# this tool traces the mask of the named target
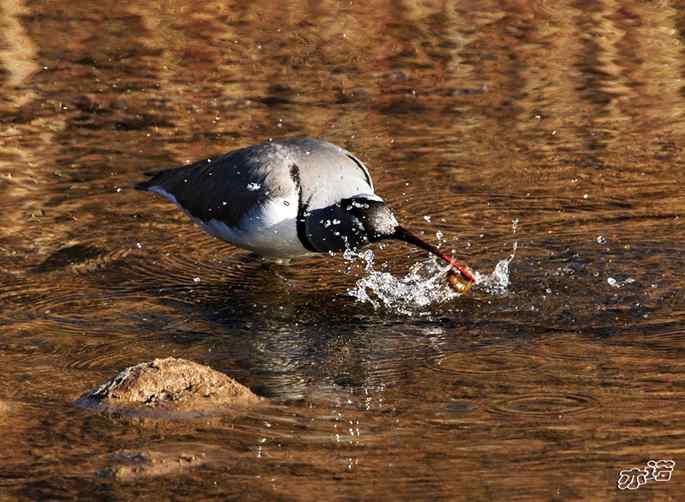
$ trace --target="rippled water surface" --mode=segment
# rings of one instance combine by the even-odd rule
[[[613,500],[627,495],[616,487],[620,470],[670,458],[677,463],[671,481],[647,483],[636,491],[641,500],[681,500],[685,482],[685,313],[684,284],[685,8],[677,1],[477,2],[96,2],[1,0],[0,13],[0,499],[143,498],[326,500],[338,499]],[[266,266],[245,252],[206,236],[169,203],[132,189],[144,171],[187,162],[274,137],[321,137],[353,151],[369,165],[377,188],[407,226],[449,249],[480,274],[483,283],[461,298],[446,288],[434,265],[423,253],[397,243],[371,249],[374,255],[350,261],[341,256],[304,259],[289,267]],[[169,355],[191,359],[227,373],[271,399],[270,404],[242,415],[195,421],[125,419],[75,407],[73,400],[126,366]],[[203,457],[202,465],[161,476],[114,480],[102,474],[116,455],[128,451],[185,452]]]

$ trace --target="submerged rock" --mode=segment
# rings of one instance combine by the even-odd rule
[[[209,412],[244,406],[261,400],[251,390],[224,374],[208,367],[191,361],[171,357],[164,359],[157,359],[127,368],[94,390],[83,394],[76,403],[83,406],[97,406],[118,409],[147,409],[190,412]]]
[[[214,450],[193,446],[185,447],[173,445],[169,447],[163,447],[153,450],[124,450],[109,455],[107,461],[108,465],[97,472],[98,477],[112,478],[122,481],[134,481],[145,478],[179,474],[189,469],[203,465],[216,459],[217,454]]]

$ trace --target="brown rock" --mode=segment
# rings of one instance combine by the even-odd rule
[[[145,478],[177,474],[187,470],[210,462],[218,455],[212,450],[202,450],[195,447],[181,448],[173,446],[154,450],[127,450],[116,452],[108,457],[108,466],[98,471],[98,477],[113,478],[122,481],[134,481]]]
[[[82,395],[76,403],[86,406],[101,406],[118,409],[124,408],[165,410],[172,411],[209,412],[244,406],[260,400],[251,390],[224,374],[208,367],[191,361],[170,357],[140,364],[127,368],[94,390]]]

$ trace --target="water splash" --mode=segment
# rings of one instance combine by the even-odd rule
[[[509,264],[512,262],[515,257],[518,243],[515,241],[512,247],[512,252],[509,257],[501,260],[497,263],[494,270],[490,274],[484,275],[477,271],[473,272],[476,279],[476,286],[490,293],[495,294],[504,295],[507,291],[510,284]]]
[[[626,285],[630,284],[635,282],[635,279],[629,277],[622,281],[612,277],[608,277],[607,282],[611,287],[619,289]]]
[[[440,268],[433,259],[417,263],[403,277],[396,277],[388,272],[376,270],[374,262],[375,257],[371,249],[359,254],[349,251],[345,253],[346,259],[354,259],[361,258],[364,262],[365,275],[357,281],[354,288],[348,290],[348,294],[363,303],[369,303],[376,309],[382,306],[396,312],[411,315],[431,305],[443,303],[460,296],[448,286],[446,279],[447,268]]]
[[[375,256],[370,249],[359,253],[348,250],[343,256],[349,261],[362,260],[365,273],[347,293],[361,303],[369,303],[376,309],[383,307],[397,313],[408,315],[427,313],[426,309],[431,306],[445,303],[462,296],[448,285],[446,276],[450,268],[431,257],[412,266],[406,276],[396,277],[388,272],[377,270],[375,264]],[[515,256],[518,242],[514,242],[511,255],[499,261],[490,274],[483,274],[477,271],[473,271],[476,282],[474,289],[483,291],[489,294],[505,295],[510,284],[509,265]]]
[[[501,260],[497,263],[494,270],[489,275],[484,275],[477,271],[475,271],[474,275],[476,279],[476,286],[492,294],[503,295],[507,292],[510,282],[509,265],[515,257],[518,245],[518,241],[514,241],[512,247],[512,252],[509,257]],[[512,220],[512,233],[516,235],[520,221],[517,217]]]

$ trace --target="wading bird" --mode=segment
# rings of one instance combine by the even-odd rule
[[[374,186],[366,166],[353,154],[331,143],[313,139],[295,139],[269,142],[240,149],[216,158],[199,161],[192,164],[150,174],[152,178],[137,185],[136,189],[157,193],[174,203],[209,234],[268,258],[288,258],[314,253],[334,252],[349,249],[356,250],[371,243],[387,240],[400,240],[419,247],[443,259],[470,284],[475,282],[473,275],[453,258],[409,231],[399,224],[393,212],[374,191]]]

